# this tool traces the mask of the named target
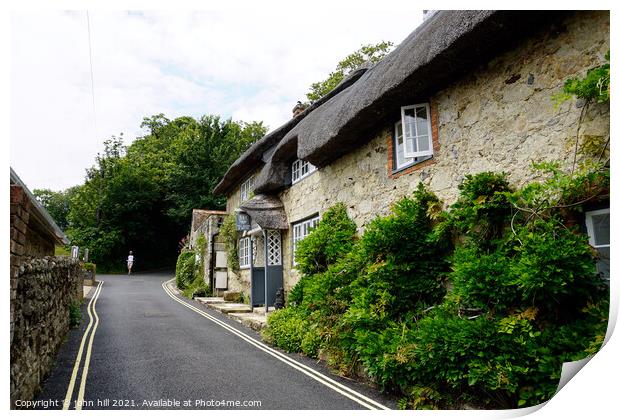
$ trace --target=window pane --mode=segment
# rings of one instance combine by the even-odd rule
[[[427,116],[426,107],[416,108],[417,135],[428,135],[428,121]]]
[[[416,118],[416,113],[414,108],[404,110],[404,122],[403,120],[405,133],[405,138],[409,138],[417,135],[415,127]]]
[[[606,214],[592,215],[593,234],[594,244],[597,245],[606,245],[610,244],[610,214],[608,213]]]
[[[404,158],[404,147],[402,133],[402,123],[398,122],[396,125],[395,131],[396,137],[396,143],[395,147],[396,151],[396,161],[395,168],[398,169],[411,163],[414,161],[414,158]]]
[[[609,279],[610,277],[610,247],[602,247],[597,249],[599,257],[599,261],[597,263],[597,269],[599,273],[601,273],[604,278]]]
[[[423,120],[425,121],[427,118],[426,106],[422,106],[420,107],[415,108],[416,114],[417,119],[418,117],[418,121]]]
[[[417,138],[418,144],[418,150],[423,151],[429,151],[430,154],[430,148],[429,137],[427,136],[421,136]]]

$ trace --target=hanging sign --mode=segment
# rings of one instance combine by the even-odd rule
[[[250,215],[244,212],[238,212],[236,215],[236,220],[237,230],[240,231],[246,231],[251,229],[251,219]]]

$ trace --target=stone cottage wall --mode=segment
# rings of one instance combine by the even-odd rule
[[[247,294],[250,292],[250,268],[240,269],[238,272],[228,269],[228,290],[233,291],[243,292]],[[239,208],[240,204],[240,183],[228,194],[227,199],[226,212],[229,214],[234,214],[235,210]],[[253,174],[255,177],[259,171],[257,170]],[[247,177],[242,180],[247,180]]]
[[[556,25],[550,27],[495,58],[427,99],[431,104],[435,150],[433,159],[404,171],[392,173],[391,162],[394,124],[387,126],[374,138],[356,150],[340,158],[280,193],[290,225],[325,210],[339,202],[344,202],[360,233],[373,218],[389,213],[391,204],[414,191],[420,182],[436,193],[448,206],[458,197],[458,186],[465,175],[488,171],[505,171],[512,185],[519,186],[534,179],[531,161],[559,160],[568,168],[572,163],[576,132],[583,105],[580,101],[570,100],[557,107],[551,97],[560,92],[566,79],[584,76],[587,70],[605,62],[604,56],[610,48],[610,32],[609,11],[575,12]],[[609,104],[590,106],[583,116],[580,137],[587,136],[609,136]],[[298,281],[298,275],[292,264],[292,229],[283,232],[284,283],[287,291]],[[232,212],[239,204],[238,185],[228,198],[227,211]]]
[[[80,303],[82,299],[83,272],[79,262],[66,257],[49,257],[39,258],[24,258],[17,268],[16,277],[11,276],[11,303],[10,364],[10,394],[12,406],[17,399],[28,400],[34,397],[44,379],[53,367],[58,350],[69,329],[69,304]]]
[[[560,91],[566,79],[584,75],[587,70],[603,63],[605,54],[609,49],[609,12],[580,12],[569,17],[558,27],[549,30],[498,57],[429,99],[437,111],[437,120],[433,126],[440,147],[432,160],[396,177],[390,170],[388,159],[393,133],[393,126],[387,127],[373,140],[302,180],[280,194],[290,224],[324,211],[338,202],[344,202],[361,232],[369,221],[379,215],[388,214],[392,202],[412,193],[420,181],[449,205],[458,197],[458,186],[465,175],[488,171],[505,171],[513,185],[521,185],[533,179],[531,161],[560,160],[568,167],[571,163],[577,124],[583,104],[572,100],[556,107],[550,97]],[[608,136],[609,132],[609,105],[594,105],[585,114],[580,135]],[[299,277],[292,266],[292,233],[290,229],[283,233],[285,290],[290,290]]]

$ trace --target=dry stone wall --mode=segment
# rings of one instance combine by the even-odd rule
[[[14,280],[15,287],[11,292],[11,315],[13,322],[11,330],[10,353],[10,390],[12,405],[17,399],[28,400],[34,397],[41,383],[53,367],[58,350],[69,329],[69,308],[71,304],[81,304],[83,287],[83,272],[79,262],[66,257],[49,257],[26,259],[18,268],[17,276]]]

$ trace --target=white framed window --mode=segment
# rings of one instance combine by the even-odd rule
[[[433,154],[432,129],[431,127],[430,108],[428,103],[405,106],[401,107],[401,120],[403,136],[403,157],[406,159],[430,156]]]
[[[402,121],[398,121],[395,125],[394,133],[393,156],[393,167],[392,165],[394,171],[402,169],[407,167],[426,158],[431,156],[411,158],[404,158],[404,145],[402,129]]]
[[[292,243],[293,249],[293,265],[296,264],[295,260],[295,256],[297,247],[297,243],[308,235],[312,229],[316,228],[318,224],[320,219],[318,215],[294,224],[293,225],[293,239]]]
[[[292,163],[292,182],[293,184],[301,180],[316,171],[317,168],[309,162],[299,159],[298,159]]]
[[[251,251],[250,253],[251,242],[251,238],[248,236],[239,239],[239,262],[240,268],[248,268],[250,265],[250,259]]]
[[[253,189],[254,176],[250,176],[247,180],[242,183],[240,189],[240,202],[242,203],[249,199]]]
[[[589,237],[590,245],[596,249],[600,260],[597,263],[597,268],[604,278],[610,280],[610,208],[586,212],[586,226]]]

